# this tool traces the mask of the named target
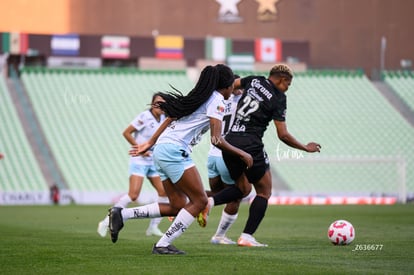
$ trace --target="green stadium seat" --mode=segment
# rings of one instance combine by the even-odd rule
[[[0,76],[0,122],[1,126],[0,135],[0,152],[5,155],[4,159],[0,160],[0,192],[37,192],[48,191],[49,189],[43,176],[34,154],[26,137],[24,130],[17,113],[4,81]]]
[[[363,157],[384,158],[402,156],[407,162],[407,190],[414,192],[414,129],[392,107],[360,71],[314,71],[297,74],[288,93],[288,105],[287,122],[290,132],[302,142],[315,141],[322,143],[322,154],[297,153],[279,141],[272,122],[263,139],[270,158],[275,184],[274,193],[287,192],[320,194],[324,193],[366,193],[395,192],[395,182],[398,177],[394,164],[374,163],[364,163]],[[44,70],[24,70],[22,78],[56,160],[71,190],[83,192],[101,191],[124,192],[128,189],[128,145],[122,136],[122,131],[138,113],[147,109],[153,92],[171,90],[169,84],[185,92],[190,90],[194,84],[189,79],[184,72],[169,72],[122,70],[116,72],[109,70]],[[192,154],[206,187],[208,186],[206,163],[210,144],[207,132],[205,137]],[[333,158],[332,162],[307,163],[299,159]],[[284,153],[299,160],[283,161]],[[354,162],[346,162],[347,158],[352,158]],[[238,72],[242,77],[248,72]]]
[[[411,71],[407,72],[389,72],[385,73],[384,77],[384,81],[393,88],[393,89],[402,100],[408,105],[410,109],[414,112],[414,73]]]

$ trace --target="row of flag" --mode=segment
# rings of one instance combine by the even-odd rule
[[[155,38],[155,57],[162,59],[184,59],[184,37],[171,35],[160,35]],[[130,56],[131,38],[127,36],[101,36],[101,57],[111,59],[128,59]],[[254,41],[254,53],[251,53],[257,62],[276,62],[282,60],[282,43],[279,39],[269,38],[259,38]],[[79,35],[73,34],[67,35],[52,35],[50,44],[52,55],[63,56],[78,56],[80,51],[81,44]],[[225,61],[228,57],[232,55],[232,40],[224,37],[207,37],[205,41],[205,58],[214,61]],[[2,48],[3,52],[8,52],[12,54],[26,54],[29,48],[28,35],[20,33],[2,33]]]

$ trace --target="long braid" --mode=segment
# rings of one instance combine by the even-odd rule
[[[220,75],[219,76],[219,71],[216,67],[210,66],[206,66],[202,71],[200,75],[199,79],[194,88],[185,96],[176,88],[172,87],[173,91],[160,94],[166,102],[160,104],[160,108],[170,117],[178,119],[182,117],[186,116],[192,113],[199,108],[202,104],[208,100],[212,94],[214,90],[216,90]]]

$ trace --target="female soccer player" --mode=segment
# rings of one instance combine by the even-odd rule
[[[210,191],[206,191],[208,196],[212,196],[214,194],[219,192],[230,185],[236,184],[233,179],[232,179],[223,159],[221,150],[214,145],[211,144],[208,156],[208,161],[207,163]],[[227,203],[222,212],[221,218],[216,231],[210,242],[214,244],[237,244],[235,242],[226,236],[226,234],[238,217],[238,211],[241,200],[240,200]],[[225,101],[225,109],[222,124],[222,135],[224,136],[228,131],[234,120],[237,104],[242,95],[243,91],[239,89],[234,89],[229,99]],[[240,78],[241,77],[235,74],[235,79]]]
[[[252,167],[248,167],[238,158],[223,151],[223,158],[232,177],[236,182],[236,184],[210,197],[206,208],[197,218],[199,223],[203,228],[206,224],[209,211],[213,206],[239,200],[250,193],[252,183],[256,192],[256,196],[250,205],[249,216],[242,234],[237,242],[239,246],[268,246],[258,242],[253,236],[264,216],[267,208],[268,200],[271,196],[272,184],[268,157],[265,151],[262,139],[269,122],[273,120],[276,127],[277,135],[280,140],[291,147],[308,152],[319,152],[321,147],[318,143],[312,142],[305,145],[301,143],[289,133],[285,122],[286,110],[286,93],[293,79],[293,72],[287,65],[278,64],[271,69],[268,78],[260,76],[250,76],[235,80],[235,88],[243,88],[245,92],[239,101],[234,122],[229,132],[225,137],[226,141],[236,147],[241,148],[252,155],[254,162]]]
[[[152,154],[152,150],[148,150],[145,154],[138,156],[131,157],[129,164],[129,189],[128,193],[123,195],[114,206],[117,207],[124,208],[130,203],[138,199],[143,185],[144,179],[146,176],[156,190],[158,195],[158,201],[168,203],[168,199],[165,192],[159,175],[154,165]],[[159,103],[164,101],[159,92],[152,95],[151,108],[139,114],[124,131],[123,135],[128,142],[132,145],[136,145],[149,139],[155,132],[165,119],[164,113],[159,107]],[[162,218],[152,218],[145,235],[149,236],[153,235],[162,236],[163,234],[158,227]],[[109,224],[109,216],[107,216],[100,222],[99,222],[97,231],[100,236],[104,237],[106,236]]]
[[[221,126],[224,109],[223,99],[227,99],[233,90],[234,75],[230,68],[221,64],[214,66],[208,66],[203,69],[195,86],[185,97],[178,91],[162,94],[165,102],[159,104],[168,117],[148,142],[133,147],[130,154],[134,155],[143,153],[156,143],[154,150],[154,160],[170,202],[170,204],[160,203],[154,203],[139,207],[125,209],[114,207],[109,210],[111,238],[114,243],[117,241],[119,232],[123,227],[124,221],[133,218],[151,218],[163,216],[176,216],[170,227],[153,247],[152,254],[184,254],[185,252],[178,249],[172,245],[173,241],[184,233],[196,217],[207,205],[207,197],[199,173],[190,156],[193,146],[199,143],[203,134],[210,129],[211,137],[211,143],[230,154],[233,154],[243,161],[248,168],[252,165],[252,157],[242,150],[230,145],[221,135]]]

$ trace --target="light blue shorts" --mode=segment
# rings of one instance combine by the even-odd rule
[[[156,169],[160,176],[162,181],[168,179],[168,178],[174,183],[178,182],[182,176],[185,170],[195,165],[188,152],[183,148],[175,144],[157,144],[154,149],[153,157]]]
[[[150,177],[148,178],[159,176],[159,174],[156,169],[155,166],[156,165],[147,165],[139,164],[131,162],[129,166],[129,175],[134,175],[144,177]]]
[[[220,176],[221,180],[226,184],[233,184],[235,183],[233,179],[231,177],[228,170],[222,157],[214,156],[208,156],[207,169],[208,167],[208,176],[209,178],[213,178],[219,176]]]

